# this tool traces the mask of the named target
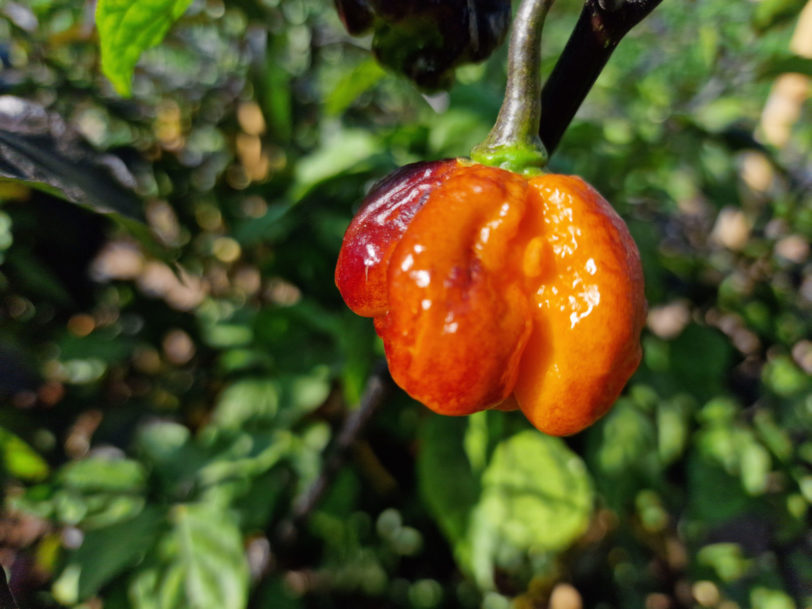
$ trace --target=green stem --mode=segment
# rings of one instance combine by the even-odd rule
[[[554,0],[522,0],[513,21],[509,48],[507,81],[505,95],[496,123],[485,140],[473,149],[471,155],[472,159],[480,163],[500,167],[522,174],[538,174],[546,163],[548,155],[538,135],[541,115],[540,98],[541,94],[540,53],[542,28],[548,11]]]

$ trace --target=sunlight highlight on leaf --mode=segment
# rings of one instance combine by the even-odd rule
[[[135,2],[128,0],[99,0],[96,10],[96,22],[99,34],[103,73],[110,79],[119,95],[126,96],[131,95],[131,82],[134,69],[143,51],[160,43],[171,25],[186,11],[192,0],[142,0]]]

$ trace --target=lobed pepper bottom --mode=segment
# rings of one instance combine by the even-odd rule
[[[571,435],[593,423],[611,407],[641,359],[639,339],[646,312],[640,256],[624,222],[602,196],[579,177],[549,174],[529,178],[461,159],[410,164],[387,177],[372,190],[346,232],[336,270],[336,283],[345,301],[356,314],[373,317],[376,330],[383,340],[392,377],[407,393],[439,414],[462,415],[490,408],[520,408],[537,429],[553,435]]]

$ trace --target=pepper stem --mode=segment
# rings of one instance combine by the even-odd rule
[[[505,95],[497,120],[486,139],[472,150],[471,159],[482,164],[500,167],[520,174],[538,174],[546,164],[548,155],[538,135],[541,115],[541,93],[540,54],[542,28],[547,14],[554,0],[522,0],[513,21],[508,54],[508,73]]]

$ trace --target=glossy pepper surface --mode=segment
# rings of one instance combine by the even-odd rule
[[[569,435],[589,426],[609,409],[640,362],[639,338],[646,312],[639,253],[623,221],[600,194],[578,177],[548,174],[530,178],[460,159],[406,165],[372,189],[347,231],[336,268],[336,284],[349,307],[358,314],[371,317],[384,343],[392,377],[409,394],[439,414],[462,415],[493,407],[508,409],[518,406],[538,429],[554,435]]]
[[[504,38],[509,26],[511,14],[511,1],[506,0],[335,0],[336,8],[348,32],[355,36],[373,30],[372,50],[381,64],[408,77],[424,89],[431,90],[448,87],[451,83],[453,69],[463,63],[480,61],[488,57]]]

